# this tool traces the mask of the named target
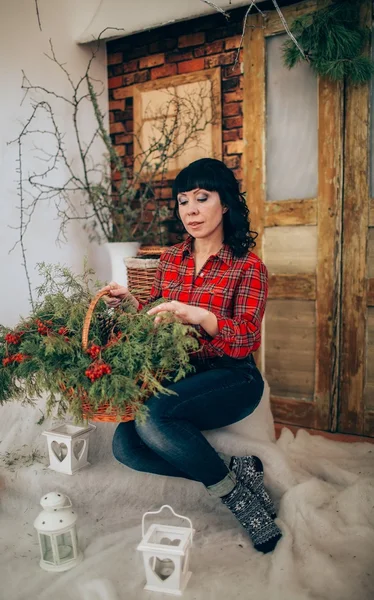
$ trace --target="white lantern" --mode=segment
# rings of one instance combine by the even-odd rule
[[[64,494],[57,492],[52,492],[43,496],[40,503],[43,509],[34,522],[34,526],[38,533],[41,554],[40,567],[47,571],[53,571],[58,572],[67,570],[75,566],[82,560],[83,556],[78,547],[76,527],[77,516],[72,508],[72,504],[69,498]]]
[[[66,423],[55,428],[42,432],[47,438],[50,464],[49,468],[56,471],[72,475],[78,470],[90,464],[87,460],[88,450],[89,435],[96,427],[90,424],[84,427]]]
[[[146,576],[146,584],[144,589],[169,594],[181,596],[192,573],[188,571],[189,561],[189,555],[194,533],[191,520],[187,517],[175,513],[170,505],[164,505],[158,510],[145,513],[142,519],[142,540],[136,549],[143,553],[143,557]],[[189,522],[190,527],[180,527],[168,525],[152,524],[145,534],[145,519],[147,515],[160,513],[165,508],[169,508],[174,515]]]

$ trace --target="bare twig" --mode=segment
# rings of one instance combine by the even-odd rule
[[[291,39],[294,43],[300,52],[304,59],[306,59],[305,53],[304,52],[302,48],[292,33],[289,28],[286,20],[278,5],[277,0],[272,0],[274,6],[279,16],[284,27],[286,32]]]
[[[41,32],[42,30],[42,29],[40,17],[38,2],[38,0],[35,0],[35,4],[37,16],[39,28]]]
[[[254,6],[264,19],[265,19],[265,13],[258,8],[255,1],[253,0],[247,10],[244,17],[243,26],[241,37],[240,41],[233,67],[231,68],[234,70],[238,62],[240,54],[240,50],[241,50],[245,33],[247,24],[247,20],[250,13],[250,12]]]
[[[230,15],[225,10],[218,6],[213,2],[209,0],[200,0],[204,3],[210,6],[222,14],[228,19],[230,18]],[[230,3],[231,5],[231,2]]]

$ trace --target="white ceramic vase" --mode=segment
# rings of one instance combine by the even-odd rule
[[[124,261],[125,258],[136,257],[140,244],[139,242],[112,242],[104,244],[109,255],[111,266],[111,271],[110,280],[126,287],[127,285],[127,273]]]

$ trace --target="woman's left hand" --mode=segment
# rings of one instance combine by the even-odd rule
[[[153,315],[157,315],[155,319],[155,323],[160,322],[162,315],[169,313],[173,313],[182,323],[194,325],[200,325],[205,318],[209,315],[209,311],[207,309],[187,304],[182,303],[178,301],[173,301],[169,302],[165,302],[149,310],[146,314]]]

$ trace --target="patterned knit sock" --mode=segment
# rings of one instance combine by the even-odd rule
[[[272,501],[264,486],[264,471],[262,461],[256,456],[245,456],[241,457],[233,456],[229,464],[229,468],[234,472],[238,481],[239,481],[252,492],[254,493],[269,514],[273,519],[276,518],[276,511]]]
[[[238,482],[232,491],[221,499],[222,503],[227,506],[241,524],[246,530],[250,537],[256,550],[266,553],[271,552],[275,547],[282,535],[280,530],[268,514],[257,498],[248,488],[244,487],[242,483]]]

